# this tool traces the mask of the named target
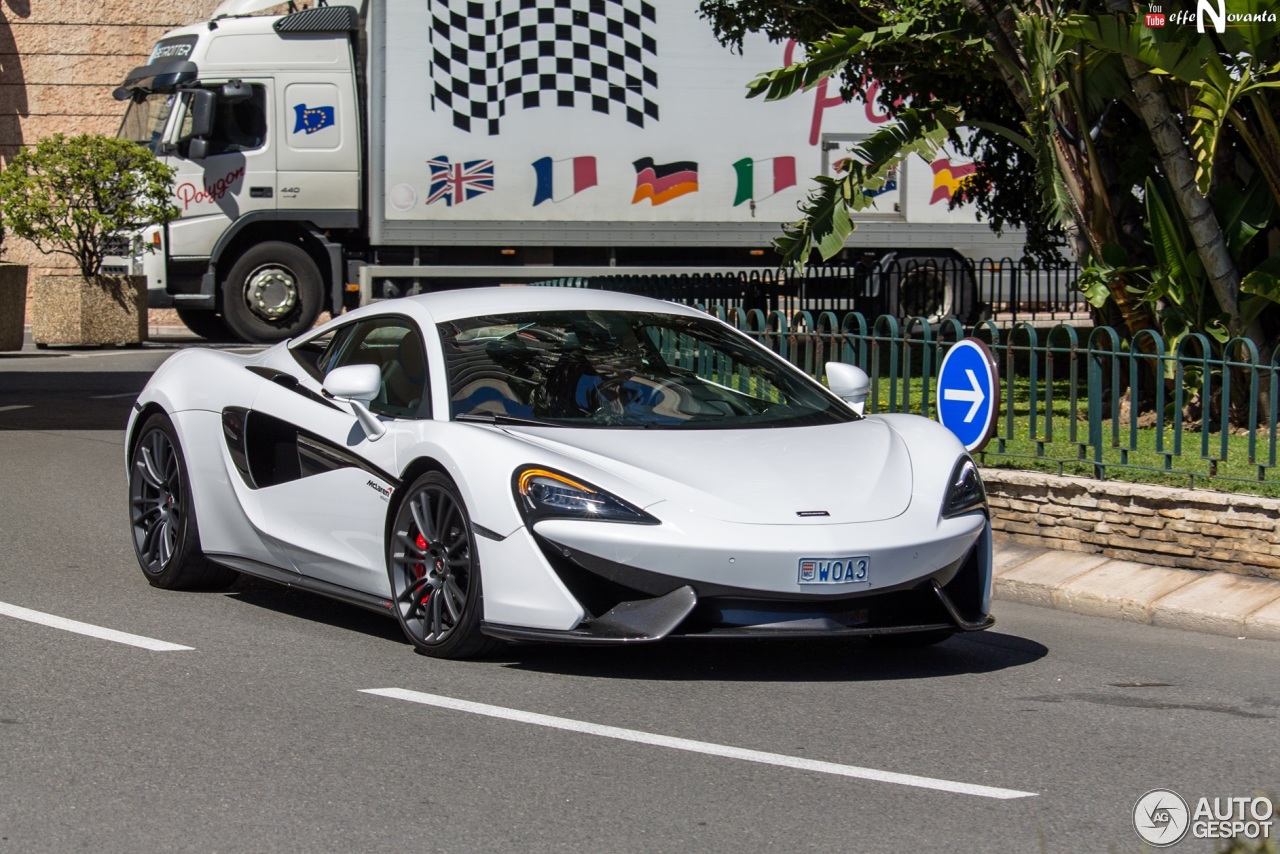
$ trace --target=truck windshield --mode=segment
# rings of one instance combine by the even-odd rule
[[[140,100],[131,100],[117,135],[118,138],[127,139],[138,143],[151,150],[153,154],[159,154],[159,146],[168,119],[178,96],[174,93],[153,93]]]

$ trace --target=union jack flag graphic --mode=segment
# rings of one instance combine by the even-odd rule
[[[427,161],[431,181],[427,198],[425,204],[430,204],[443,200],[447,206],[463,202],[485,193],[493,191],[495,184],[493,160],[477,160],[452,163],[444,155]]]

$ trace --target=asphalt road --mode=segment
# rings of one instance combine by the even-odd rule
[[[241,581],[229,592],[173,593],[150,588],[136,564],[127,532],[122,428],[131,399],[167,352],[150,349],[0,356],[0,612],[0,691],[0,852],[271,851],[760,851],[1136,852],[1144,849],[1131,824],[1134,802],[1151,788],[1168,787],[1187,797],[1246,796],[1280,787],[1280,644],[1176,632],[997,602],[997,628],[910,654],[856,642],[688,642],[615,649],[515,645],[483,663],[443,662],[416,655],[389,620],[355,608],[261,583]],[[155,651],[15,618],[11,605],[190,648]],[[365,691],[391,688],[463,703],[447,709]],[[1206,841],[1185,841],[1175,851],[1212,851]]]

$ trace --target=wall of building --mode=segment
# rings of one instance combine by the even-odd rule
[[[110,95],[128,70],[145,63],[156,40],[168,29],[209,17],[221,0],[0,0],[0,168],[20,149],[56,132],[115,134],[123,109]],[[21,242],[10,238],[5,241],[6,260],[29,264],[38,269],[67,266],[60,259],[43,257]]]
[[[1280,580],[1280,500],[1256,496],[1054,476],[1041,473],[983,469],[994,529],[1016,542],[1062,550],[1103,554],[1112,558],[1175,568],[1223,571]]]

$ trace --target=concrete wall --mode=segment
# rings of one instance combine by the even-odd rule
[[[1064,550],[1102,554],[1112,558],[1176,568],[1214,570],[1280,580],[1280,500],[1246,495],[1092,480],[985,468],[982,473],[986,484],[995,529],[1016,542]]]
[[[8,163],[17,150],[55,132],[115,134],[119,124],[123,107],[109,96],[128,70],[145,62],[155,41],[168,29],[209,17],[221,0],[0,0],[0,166]],[[5,242],[7,259],[41,268],[68,266],[56,256],[47,258],[12,237]]]

